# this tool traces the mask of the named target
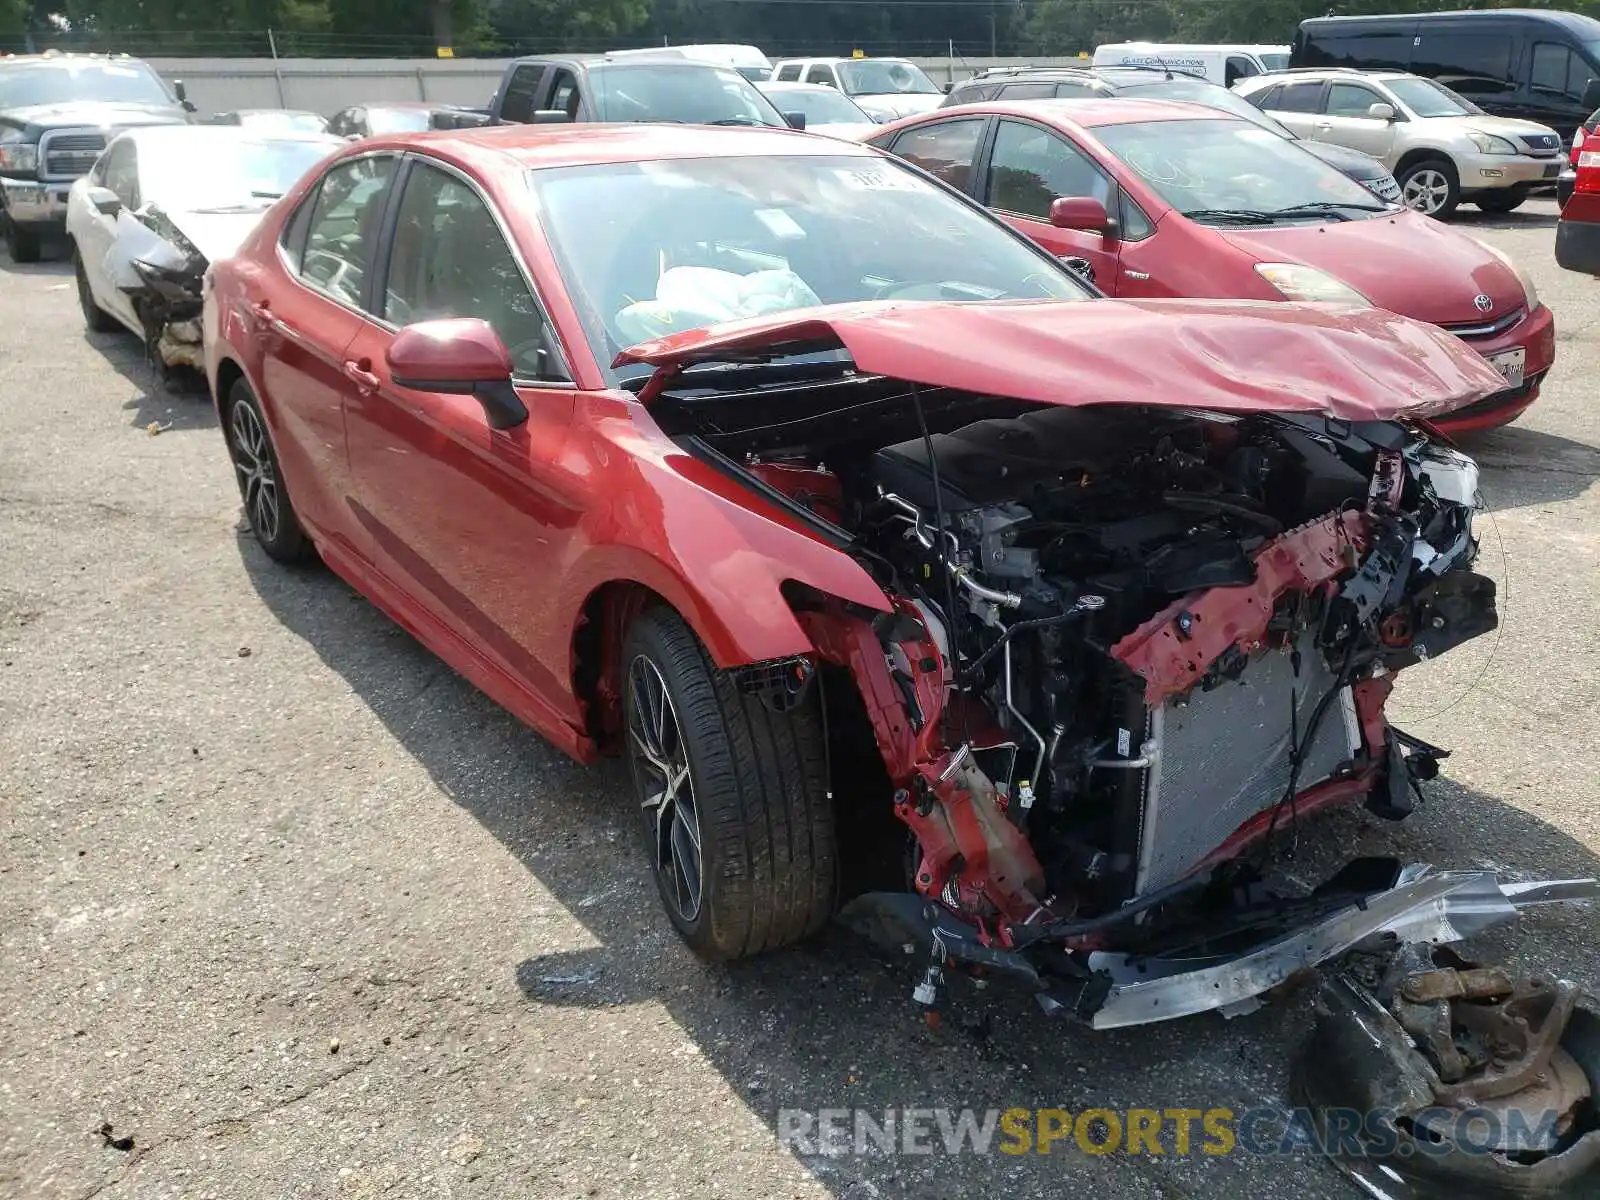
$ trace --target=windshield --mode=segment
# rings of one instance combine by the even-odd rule
[[[1383,84],[1418,118],[1452,117],[1483,113],[1481,109],[1455,92],[1431,79],[1413,77],[1381,80]]]
[[[882,299],[963,301],[1005,299],[1083,299],[1090,294],[1058,261],[983,213],[894,161],[856,156],[804,156],[687,159],[544,169],[530,172],[543,226],[598,361],[608,365],[621,349],[658,336],[752,316],[822,304]]]
[[[1257,55],[1265,71],[1272,72],[1287,69],[1290,64],[1290,54],[1286,52],[1262,52]]]
[[[753,82],[762,82],[768,80],[771,74],[771,68],[764,66],[742,66],[737,68],[738,72]]]
[[[803,88],[763,89],[768,98],[782,112],[800,112],[805,115],[808,127],[820,124],[873,124],[872,119],[847,97],[832,88],[819,87],[815,89]]]
[[[316,113],[281,110],[244,112],[240,116],[240,123],[253,131],[265,134],[276,133],[305,133],[318,134],[326,131],[326,120]]]
[[[141,64],[129,64],[55,60],[46,62],[0,65],[0,109],[77,102],[105,102],[170,107],[175,103],[154,71]]]
[[[1136,85],[1119,89],[1117,94],[1123,96],[1138,96],[1196,103],[1233,114],[1287,138],[1295,138],[1293,133],[1242,96],[1223,87],[1199,81],[1163,81]]]
[[[1209,224],[1273,224],[1291,220],[1334,219],[1387,211],[1371,192],[1292,143],[1264,129],[1235,119],[1171,122],[1147,122],[1101,126],[1094,131],[1105,146],[1185,216]]]
[[[855,95],[895,94],[941,94],[941,90],[915,65],[904,61],[888,59],[864,59],[840,62],[838,72],[845,92]]]
[[[339,139],[281,139],[259,136],[227,138],[175,136],[143,139],[138,147],[141,195],[172,211],[212,211],[220,209],[263,208],[293,187],[303,175],[344,142]]]
[[[683,66],[679,65],[602,64],[590,70],[598,119],[605,122],[660,121],[697,124],[760,125],[784,127],[785,122],[769,101],[740,72],[727,68]]]

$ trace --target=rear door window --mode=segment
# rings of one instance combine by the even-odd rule
[[[1229,56],[1225,63],[1225,85],[1231,87],[1240,79],[1252,77],[1261,73],[1254,62],[1241,56]]]
[[[827,64],[813,64],[807,71],[805,75],[805,82],[831,86],[838,86],[834,75],[833,68]]]
[[[361,307],[396,164],[393,155],[368,156],[341,163],[328,171],[314,197],[299,274],[304,283],[351,307]]]
[[[801,69],[801,64],[797,63],[786,64],[779,68],[776,77],[777,81],[794,82],[800,81]]]
[[[1276,111],[1307,113],[1317,113],[1324,85],[1320,82],[1301,82],[1285,85],[1271,108]]]
[[[967,118],[940,122],[910,129],[901,134],[894,143],[892,152],[927,171],[955,187],[966,190],[970,181],[972,165],[985,123],[984,119]]]
[[[1530,80],[1533,90],[1565,96],[1577,101],[1581,99],[1595,72],[1583,58],[1562,45],[1542,42],[1534,44]]]

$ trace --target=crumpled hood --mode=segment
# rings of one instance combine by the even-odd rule
[[[643,342],[619,353],[614,365],[645,363],[658,369],[639,397],[647,402],[687,365],[761,351],[796,353],[842,345],[861,371],[923,384],[1066,406],[1112,403],[1214,409],[1235,412],[1317,412],[1352,421],[1435,415],[1486,397],[1504,388],[1503,379],[1479,355],[1442,330],[1382,310],[1267,302],[1187,300],[962,303],[873,301],[782,312]]]
[[[1470,236],[1444,223],[1406,210],[1370,219],[1285,226],[1268,229],[1223,229],[1217,231],[1231,244],[1262,262],[1296,262],[1321,269],[1353,286],[1379,307],[1432,323],[1480,323],[1502,317],[1525,304],[1524,291],[1514,271]],[[1488,295],[1492,305],[1487,311],[1475,306],[1477,295]]]
[[[8,118],[39,129],[75,127],[116,128],[155,124],[179,124],[187,122],[187,115],[176,106],[158,106],[97,102],[68,102],[27,106],[6,110]]]
[[[259,222],[269,206],[263,205],[260,209],[211,213],[165,210],[165,215],[193,244],[209,262],[214,263],[233,254]]]
[[[940,106],[945,97],[941,94],[895,93],[867,94],[852,94],[851,99],[875,118],[881,116],[885,122],[928,112]]]

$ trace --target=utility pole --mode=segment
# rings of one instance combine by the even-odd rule
[[[990,36],[990,58],[997,57],[996,24],[996,14],[992,6],[989,12]]]

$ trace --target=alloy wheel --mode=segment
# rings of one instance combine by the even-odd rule
[[[1431,168],[1425,168],[1410,175],[1403,186],[1402,201],[1406,207],[1427,215],[1434,215],[1446,204],[1450,190],[1449,181],[1442,172]]]
[[[250,521],[257,534],[263,541],[272,542],[277,538],[280,524],[280,511],[278,489],[274,466],[265,431],[257,414],[250,404],[241,402],[233,404],[230,422],[232,434],[233,455],[241,492]]]
[[[681,920],[691,924],[698,916],[702,902],[703,864],[701,838],[690,767],[675,708],[660,670],[646,655],[638,655],[630,665],[627,682],[628,750],[651,838],[653,863],[666,895]]]

